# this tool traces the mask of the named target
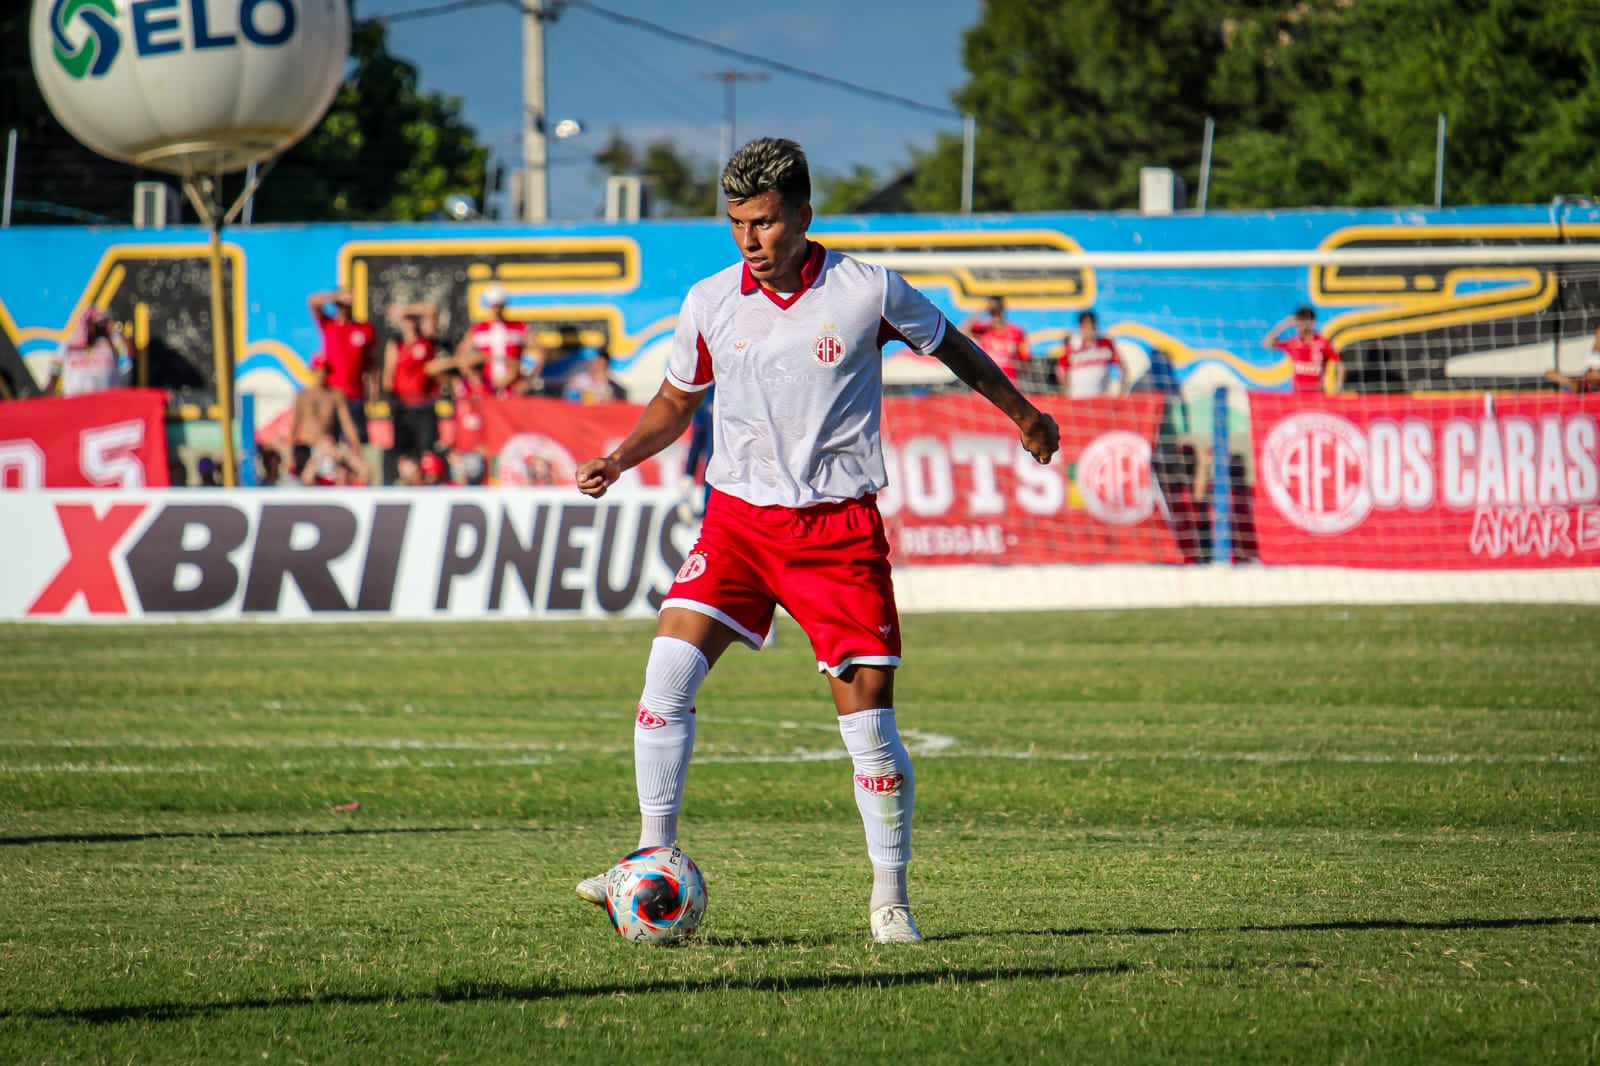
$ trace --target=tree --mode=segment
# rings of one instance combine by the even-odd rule
[[[419,91],[416,66],[387,52],[387,30],[380,20],[366,20],[353,26],[351,68],[318,128],[280,158],[254,201],[257,221],[409,221],[438,216],[447,195],[469,195],[481,204],[487,200],[485,185],[487,153],[461,115],[461,105],[455,98]]]
[[[1449,123],[1445,194],[1448,203],[1544,202],[1558,192],[1592,192],[1600,178],[1600,12],[1587,0],[1233,0],[1171,0],[1160,5],[1125,5],[1112,0],[991,0],[964,42],[969,81],[955,97],[959,108],[976,116],[979,134],[973,197],[978,210],[1102,209],[1135,207],[1141,166],[1172,166],[1196,191],[1206,117],[1217,122],[1207,206],[1385,205],[1432,200],[1437,115]],[[959,207],[960,138],[946,135],[928,152],[913,152],[917,175],[910,199],[919,211],[949,211]]]
[[[659,217],[705,217],[716,213],[718,172],[716,164],[684,154],[668,139],[653,141],[641,151],[623,137],[619,130],[611,129],[607,142],[594,156],[595,163],[607,175],[638,175],[649,179],[652,191],[653,213]]]
[[[389,54],[383,23],[368,20],[352,27],[352,65],[326,116],[311,134],[279,158],[255,198],[254,216],[257,221],[408,220],[434,216],[446,195],[462,192],[483,200],[486,152],[462,118],[457,100],[418,90],[416,67]],[[34,79],[28,47],[29,13],[26,5],[8,6],[0,16],[0,132],[18,129],[16,198],[29,209],[17,211],[17,220],[31,223],[132,220],[132,183],[143,179],[172,180],[168,175],[113,162],[80,145],[52,116]],[[227,193],[242,188],[243,177],[235,174],[223,183]]]
[[[959,110],[976,116],[979,136],[974,178],[974,205],[981,210],[1123,209],[1136,204],[1140,167],[1161,164],[1190,174],[1198,168],[1205,117],[1214,111],[1219,94],[1256,73],[1250,64],[1228,66],[1219,74],[1218,57],[1225,49],[1223,8],[1250,8],[1250,4],[1197,0],[1175,0],[1159,5],[1124,4],[1116,0],[993,0],[984,7],[984,18],[965,35],[964,54],[970,80],[955,96]],[[961,141],[946,134],[931,153],[917,156],[918,176],[911,198],[920,210],[954,210],[959,206]]]
[[[1223,132],[1217,142],[1219,204],[1245,206],[1276,204],[1378,205],[1432,202],[1435,172],[1435,134],[1438,115],[1445,115],[1448,132],[1444,194],[1448,203],[1542,202],[1561,192],[1594,192],[1600,177],[1593,146],[1600,131],[1600,23],[1591,4],[1578,0],[1538,3],[1519,0],[1363,0],[1353,5],[1324,0],[1277,19],[1268,36],[1254,30],[1254,40],[1266,38],[1277,90],[1288,103],[1283,127],[1270,130],[1243,128]]]

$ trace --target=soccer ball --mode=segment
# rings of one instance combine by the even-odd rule
[[[696,864],[680,849],[670,846],[655,846],[634,851],[610,870],[607,876],[606,910],[618,934],[634,943],[661,945],[677,942],[695,931],[703,919],[707,899],[704,879]]]

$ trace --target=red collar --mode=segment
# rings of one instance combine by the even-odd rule
[[[743,267],[740,291],[742,295],[748,295],[759,289],[779,307],[786,308],[790,306],[807,290],[812,286],[820,275],[826,258],[826,250],[819,244],[813,241],[808,241],[808,254],[801,268],[801,286],[797,292],[784,296],[762,286],[754,277],[747,263]]]

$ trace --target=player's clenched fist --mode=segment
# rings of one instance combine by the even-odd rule
[[[1052,416],[1041,412],[1040,417],[1023,430],[1021,440],[1025,449],[1041,464],[1047,464],[1058,450],[1060,445],[1060,434],[1058,425]]]
[[[576,484],[580,491],[589,496],[598,498],[604,495],[607,490],[618,478],[622,471],[619,463],[612,457],[602,457],[587,461],[578,468],[576,475]]]

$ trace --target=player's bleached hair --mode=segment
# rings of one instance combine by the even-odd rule
[[[721,176],[721,187],[730,203],[743,201],[775,189],[784,202],[796,206],[808,204],[811,194],[809,167],[805,154],[799,143],[783,138],[761,138],[745,144],[730,159]]]

